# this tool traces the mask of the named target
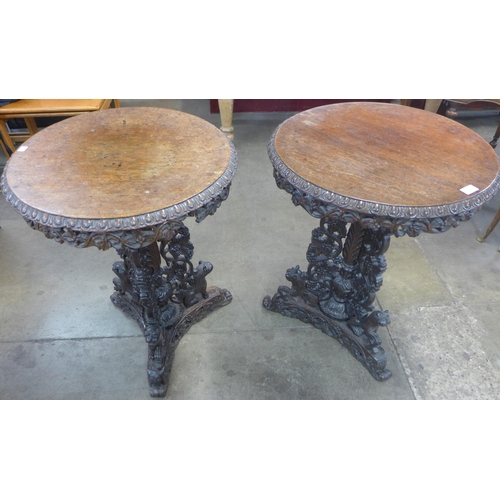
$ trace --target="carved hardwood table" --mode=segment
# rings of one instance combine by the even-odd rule
[[[286,277],[292,287],[280,286],[274,297],[266,296],[263,302],[265,308],[311,324],[339,341],[364,365],[375,379],[383,381],[391,376],[377,329],[390,323],[389,312],[374,308],[375,295],[382,285],[382,275],[386,268],[385,253],[388,249],[391,235],[416,237],[422,232],[441,233],[469,219],[486,202],[490,201],[500,186],[498,158],[489,144],[469,129],[444,117],[405,106],[371,103],[348,103],[320,107],[293,116],[278,127],[271,138],[268,149],[277,185],[291,195],[293,203],[320,220],[319,227],[313,230],[307,253],[308,269],[301,271],[299,266],[287,270]]]
[[[214,126],[199,118],[173,110],[149,108],[119,108],[73,117],[45,129],[28,140],[9,160],[2,177],[2,188],[6,198],[32,228],[43,232],[47,238],[79,248],[94,246],[102,250],[115,248],[122,259],[113,265],[115,291],[111,297],[113,303],[137,321],[149,345],[147,370],[151,397],[165,396],[175,349],[181,337],[193,323],[203,318],[215,308],[228,304],[232,297],[228,290],[207,286],[206,275],[213,269],[210,263],[201,261],[196,266],[192,261],[194,251],[189,232],[182,220],[193,215],[198,223],[213,213],[227,197],[237,162],[236,150],[226,136]]]

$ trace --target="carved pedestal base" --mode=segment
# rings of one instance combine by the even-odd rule
[[[386,269],[385,253],[389,247],[390,235],[389,230],[368,228],[357,222],[351,223],[348,232],[346,222],[332,216],[321,217],[320,227],[314,230],[307,254],[309,265],[307,271],[301,271],[298,266],[287,270],[286,279],[292,283],[292,287],[281,286],[272,299],[267,295],[262,303],[266,309],[309,323],[340,342],[345,347],[365,366],[374,378],[380,381],[388,380],[392,373],[385,368],[387,359],[377,332],[378,327],[387,325],[390,321],[388,311],[375,310],[372,304],[375,299],[375,293],[382,286],[382,274]]]
[[[193,246],[190,242],[188,229],[181,222],[171,226],[168,239],[161,240],[139,248],[119,247],[118,252],[124,261],[115,262],[112,269],[117,276],[113,281],[116,292],[110,297],[113,303],[138,322],[148,344],[148,364],[147,368],[151,397],[163,397],[166,393],[175,349],[183,334],[187,332],[191,325],[200,320],[216,308],[228,304],[232,298],[231,294],[226,290],[215,287],[207,288],[206,275],[212,271],[211,263],[201,261],[195,268],[191,261],[193,254]],[[166,264],[162,266],[162,257]]]
[[[343,346],[347,348],[354,357],[363,364],[374,378],[379,381],[384,381],[391,377],[391,371],[385,368],[387,357],[376,331],[379,324],[388,324],[388,312],[373,311],[364,322],[351,322],[332,319],[322,312],[319,308],[310,306],[301,298],[294,295],[293,290],[285,286],[281,286],[273,298],[266,296],[263,302],[264,307],[270,311],[277,312],[285,316],[295,318],[312,325],[333,338],[337,339]]]
[[[155,397],[164,397],[167,391],[169,378],[175,351],[180,340],[193,324],[201,320],[215,309],[231,303],[232,298],[230,291],[216,287],[208,287],[207,292],[207,297],[202,299],[194,305],[186,309],[176,305],[172,305],[173,311],[172,319],[167,326],[159,326],[158,341],[148,344],[148,361],[147,368],[150,396]],[[116,291],[111,297],[112,302],[123,311],[137,321],[147,340],[148,325],[144,319],[142,312],[142,305],[129,294],[122,294]]]

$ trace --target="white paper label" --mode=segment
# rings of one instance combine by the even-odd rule
[[[17,151],[22,152],[26,151],[28,148],[28,146],[20,146],[17,150]]]
[[[479,190],[478,188],[472,185],[467,185],[459,190],[467,195],[469,195]]]

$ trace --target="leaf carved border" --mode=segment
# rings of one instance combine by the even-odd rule
[[[456,227],[462,222],[468,220],[486,203],[492,200],[500,187],[500,172],[488,187],[476,195],[456,203],[432,206],[414,206],[392,205],[370,202],[337,194],[320,187],[300,177],[284,163],[275,148],[275,139],[281,125],[274,132],[268,145],[268,154],[274,169],[274,177],[279,188],[284,190],[292,196],[292,202],[297,206],[302,206],[308,213],[317,218],[328,217],[336,218],[348,223],[359,222],[365,227],[373,229],[384,228],[389,230],[398,237],[406,234],[413,237],[423,232],[437,233],[446,231],[452,227]]]
[[[168,221],[182,220],[187,216],[195,216],[198,223],[208,215],[213,215],[221,202],[227,198],[229,189],[237,167],[237,152],[232,142],[228,139],[230,147],[230,158],[228,166],[220,178],[200,193],[178,204],[149,213],[128,217],[112,219],[83,219],[66,217],[45,212],[32,207],[20,200],[13,192],[8,185],[6,178],[8,170],[8,161],[4,170],[0,183],[4,196],[14,209],[20,213],[26,220],[34,223],[33,227],[38,226],[53,228],[67,229],[75,232],[102,233],[142,229],[161,224]]]
[[[125,247],[133,249],[137,249],[149,246],[156,241],[169,241],[174,238],[176,233],[183,224],[180,220],[168,221],[158,225],[146,228],[109,232],[92,232],[78,231],[71,228],[60,227],[56,228],[43,225],[25,218],[25,220],[31,228],[41,232],[48,238],[62,244],[65,243],[76,248],[85,248],[94,246],[101,250],[107,250],[111,248],[118,250]]]

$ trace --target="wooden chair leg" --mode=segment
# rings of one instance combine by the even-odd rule
[[[493,220],[485,232],[483,236],[477,238],[477,241],[482,242],[484,242],[486,239],[496,226],[500,220],[500,208],[499,208]]]
[[[9,158],[10,156],[10,155],[7,150],[6,146],[5,146],[2,138],[0,136],[0,146],[6,157]]]
[[[494,150],[496,148],[498,140],[500,136],[500,123],[495,133],[493,139],[490,143]]]
[[[36,124],[35,119],[31,117],[25,117],[24,120],[27,126],[30,136],[32,136],[36,134],[38,132],[38,128]]]
[[[10,155],[11,154],[16,150],[14,149],[16,149],[7,129],[5,120],[0,120],[0,133],[2,137],[3,142],[7,149],[11,151]]]

